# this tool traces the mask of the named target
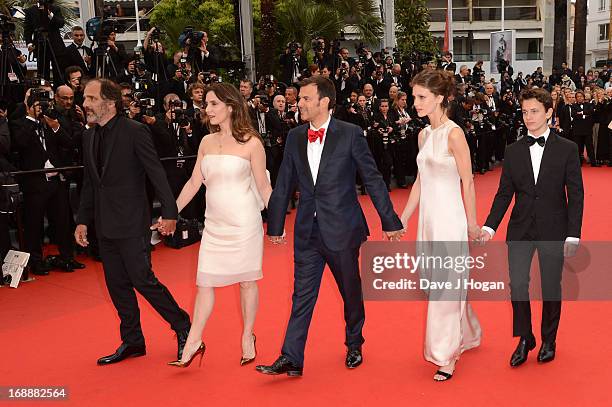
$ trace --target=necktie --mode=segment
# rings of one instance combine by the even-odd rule
[[[308,132],[308,138],[309,142],[314,142],[318,139],[319,139],[321,144],[323,141],[325,130],[324,128],[320,128],[319,130],[313,130],[309,129]]]
[[[546,140],[545,139],[543,136],[535,138],[531,136],[527,136],[527,141],[530,147],[531,146],[532,146],[537,142],[539,146],[544,147],[545,145]]]

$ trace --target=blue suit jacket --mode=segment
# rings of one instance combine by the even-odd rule
[[[300,198],[294,230],[296,248],[306,247],[311,234],[315,212],[323,242],[330,250],[337,251],[357,247],[368,238],[369,232],[365,217],[359,204],[355,186],[358,171],[377,210],[382,222],[383,231],[393,231],[402,229],[401,221],[394,211],[386,186],[372,156],[361,128],[357,126],[332,118],[327,131],[316,183],[314,184],[307,157],[307,131],[310,124],[305,124],[290,131],[287,138],[283,159],[275,187],[269,202],[267,234],[273,236],[279,236],[283,234],[286,210],[290,198],[296,186],[300,192]]]

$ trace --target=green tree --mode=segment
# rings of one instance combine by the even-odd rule
[[[310,49],[310,43],[312,39],[318,36],[331,40],[339,37],[341,32],[346,28],[354,28],[362,41],[369,43],[378,43],[383,33],[383,24],[380,18],[376,2],[372,0],[281,0],[276,5],[276,15],[278,20],[279,38],[283,45],[289,41],[294,40],[302,43],[306,50]]]
[[[574,39],[572,57],[572,69],[577,70],[579,66],[585,66],[586,48],[586,37],[587,15],[587,0],[576,0],[575,5],[574,35]]]
[[[425,0],[399,0],[395,2],[395,17],[397,28],[397,39],[398,47],[404,52],[409,52],[413,51],[422,52],[430,52],[434,53],[438,51],[437,43],[429,30],[431,18]]]
[[[151,23],[166,32],[164,41],[170,53],[179,50],[178,37],[187,25],[197,30],[202,30],[208,33],[210,43],[221,48],[224,52],[223,59],[240,59],[240,47],[236,37],[236,30],[234,14],[234,2],[230,0],[161,0],[151,13]],[[260,16],[259,11],[259,0],[254,0],[254,22],[256,41],[258,37]]]

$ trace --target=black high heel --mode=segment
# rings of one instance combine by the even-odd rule
[[[248,364],[254,361],[257,355],[256,344],[256,338],[255,334],[252,334],[253,338],[253,343],[255,351],[255,356],[252,358],[248,358],[242,357],[240,362],[240,366],[243,366]]]
[[[199,364],[199,368],[201,365],[203,356],[206,348],[205,344],[202,341],[200,345],[198,348],[190,358],[189,360],[185,362],[181,362],[180,360],[169,362],[168,361],[168,365],[181,368],[188,368],[196,356],[200,355]]]

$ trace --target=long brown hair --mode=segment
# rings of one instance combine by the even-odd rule
[[[238,143],[243,144],[249,141],[251,137],[257,137],[263,144],[263,141],[259,133],[253,128],[246,101],[235,86],[225,83],[215,83],[206,88],[204,98],[209,92],[213,92],[220,101],[232,108],[230,118],[232,135]],[[209,130],[212,133],[220,131],[220,126],[208,124]]]

